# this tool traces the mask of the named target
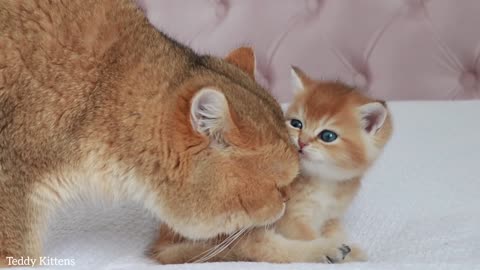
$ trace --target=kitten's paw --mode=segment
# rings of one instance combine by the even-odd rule
[[[363,262],[368,260],[368,257],[366,253],[363,249],[356,245],[350,245],[351,251],[345,259],[344,262]]]
[[[327,255],[325,259],[325,262],[331,264],[337,263],[358,262],[367,261],[367,256],[365,252],[359,247],[356,245],[348,245],[342,244],[341,246],[337,248],[337,252],[336,253],[331,255]]]
[[[331,254],[327,254],[325,257],[325,263],[333,264],[334,263],[342,263],[348,256],[351,253],[352,249],[347,245],[343,244],[339,247],[335,248]]]

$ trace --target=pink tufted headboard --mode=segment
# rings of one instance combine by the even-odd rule
[[[138,0],[153,25],[200,52],[221,56],[226,55],[230,49],[243,45],[251,45],[255,50],[257,58],[257,80],[266,87],[283,103],[291,98],[289,65],[297,65],[316,78],[339,79],[365,89],[373,97],[391,100],[414,99],[463,99],[480,98],[480,0],[360,0],[145,0]]]

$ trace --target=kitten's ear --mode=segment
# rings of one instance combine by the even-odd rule
[[[304,72],[299,68],[295,66],[291,66],[291,82],[293,89],[293,91],[295,94],[302,91],[306,89],[307,84],[310,84],[312,80],[307,76],[305,72]]]
[[[213,137],[215,140],[228,126],[228,122],[230,118],[229,113],[229,106],[224,94],[216,90],[209,88],[203,88],[194,95],[191,104],[191,117],[192,127],[198,132],[206,136]]]
[[[253,49],[249,47],[241,47],[237,49],[236,49],[229,54],[225,59],[228,62],[238,67],[248,74],[251,78],[256,79],[254,78],[255,68],[255,57]]]
[[[388,111],[386,107],[383,102],[373,102],[366,104],[359,107],[359,111],[361,120],[361,124],[365,131],[370,134],[374,135],[384,124],[388,114]]]

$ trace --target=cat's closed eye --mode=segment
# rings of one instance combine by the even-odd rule
[[[334,132],[330,130],[324,129],[326,130],[322,130],[318,135],[318,138],[324,142],[329,143],[333,142],[334,141],[338,138],[338,135]]]
[[[303,124],[300,120],[296,119],[291,119],[290,121],[290,125],[294,128],[298,129],[302,129],[303,128]]]

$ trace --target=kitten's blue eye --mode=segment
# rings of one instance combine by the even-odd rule
[[[295,128],[300,129],[302,129],[303,125],[301,121],[297,119],[293,119],[290,121],[290,125]]]
[[[329,143],[335,141],[338,137],[338,136],[335,132],[328,130],[322,130],[318,136],[318,138],[325,142]]]

